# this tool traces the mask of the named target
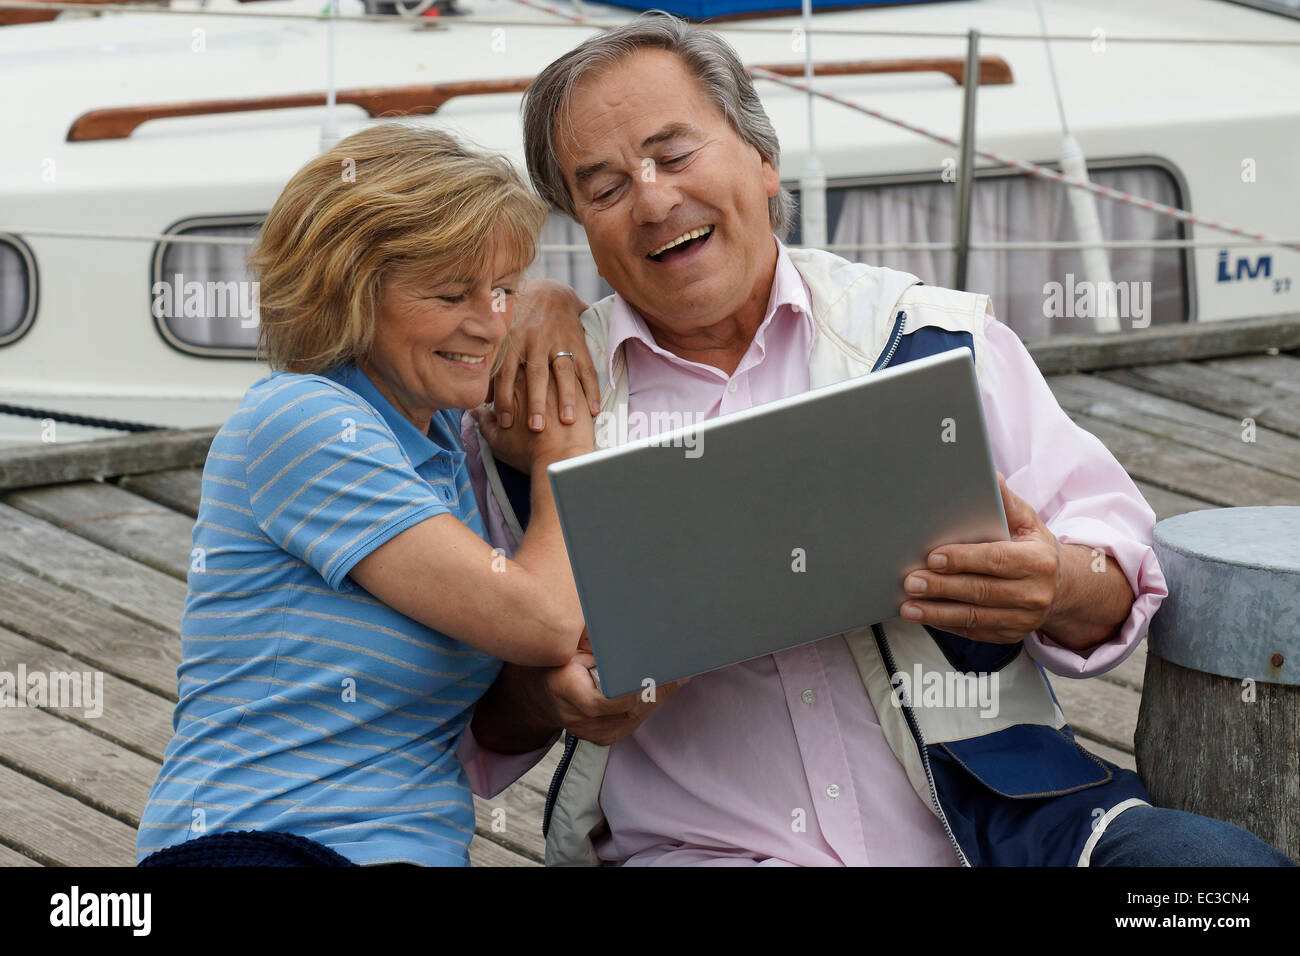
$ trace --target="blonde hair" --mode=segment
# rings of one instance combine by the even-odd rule
[[[291,178],[266,218],[249,261],[260,286],[260,343],[272,368],[313,374],[368,355],[380,306],[382,283],[390,275],[411,270],[456,281],[478,278],[490,262],[498,243],[506,243],[520,272],[532,262],[546,208],[505,158],[470,149],[444,132],[389,123],[372,127],[348,137],[304,166]]]

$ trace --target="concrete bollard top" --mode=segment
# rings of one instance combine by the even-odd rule
[[[1300,685],[1300,507],[1273,506],[1214,509],[1186,513],[1158,522],[1154,535],[1154,550],[1169,585],[1169,596],[1152,620],[1148,636],[1151,650],[1164,659],[1188,668],[1232,678],[1246,678],[1273,683]]]

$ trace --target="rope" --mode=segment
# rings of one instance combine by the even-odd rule
[[[511,0],[517,4],[555,16],[559,17],[573,24],[582,25],[590,24],[605,29],[610,28],[614,24],[604,25],[592,23],[588,17],[576,11],[572,13],[549,4],[540,3],[535,0]]]
[[[1075,250],[1096,248],[1105,249],[1187,249],[1210,248],[1218,249],[1261,246],[1300,247],[1300,239],[1265,239],[1243,238],[1232,240],[1208,240],[1170,239],[1156,240],[1130,239],[1108,240],[1100,243],[1071,240],[972,241],[968,247],[974,251],[1029,251],[1041,249]],[[73,230],[32,229],[21,227],[0,227],[0,236],[7,235],[48,238],[91,239],[108,241],[229,245],[252,245],[255,237],[231,237],[154,234],[80,232]],[[886,243],[826,245],[822,247],[830,251],[859,249],[869,251],[951,251],[956,247],[950,242],[896,242]],[[540,244],[538,253],[589,253],[590,247],[586,244]]]
[[[158,426],[112,419],[17,406],[0,402],[0,413],[20,417],[40,419],[49,419],[61,423],[129,432],[142,432],[166,430],[165,426]]]
[[[1183,210],[1084,180],[1070,178],[1055,170],[988,150],[975,147],[974,153],[999,165],[1017,169],[1027,174],[1093,193],[1109,200],[1133,206],[1187,223],[1201,225],[1207,228],[1228,233],[1271,245],[1283,246],[1300,250],[1300,243],[1280,240],[1218,220],[1205,219]],[[758,67],[747,67],[749,74],[795,89],[806,92],[942,143],[960,149],[962,144],[950,137],[894,117],[846,98],[812,88],[809,84],[784,77]]]

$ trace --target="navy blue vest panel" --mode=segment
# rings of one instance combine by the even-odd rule
[[[928,625],[923,625],[950,664],[958,671],[972,673],[992,673],[1000,670],[1016,658],[1023,648],[1023,641],[1007,644],[972,640]]]
[[[522,529],[526,530],[531,512],[531,477],[497,459],[496,464],[501,483]]]
[[[926,326],[904,335],[888,365],[892,367],[921,358],[945,352],[956,348],[965,347],[974,355],[973,336],[967,332],[953,332],[938,327]]]
[[[954,835],[973,866],[1074,866],[1102,813],[1129,798],[1151,800],[1137,774],[1083,751],[1066,732],[1038,725],[1020,724],[983,738],[926,747],[940,802]]]

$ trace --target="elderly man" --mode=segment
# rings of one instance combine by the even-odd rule
[[[1071,679],[1103,673],[1130,655],[1167,590],[1150,546],[1154,516],[1126,474],[1101,444],[1065,417],[1016,335],[995,320],[986,296],[922,286],[914,276],[781,245],[791,205],[778,177],[779,143],[736,53],[718,37],[655,14],[592,38],[542,71],[525,96],[525,143],[530,175],[543,198],[584,225],[599,272],[617,292],[582,315],[606,411],[723,414],[960,345],[972,350],[1011,533],[1010,542],[940,547],[907,581],[899,619],[695,677],[647,702],[634,697],[608,702],[594,688],[585,651],[559,670],[508,668],[480,704],[461,759],[477,770],[549,742],[561,725],[570,732],[547,806],[547,862],[591,864],[998,865],[1273,863],[1284,859],[1244,829],[1150,805],[1137,775],[1086,753],[1073,740],[1039,665]],[[915,665],[929,672],[999,672],[1001,717],[954,705],[910,706],[890,693]],[[489,460],[484,511],[508,550],[526,517]]]

